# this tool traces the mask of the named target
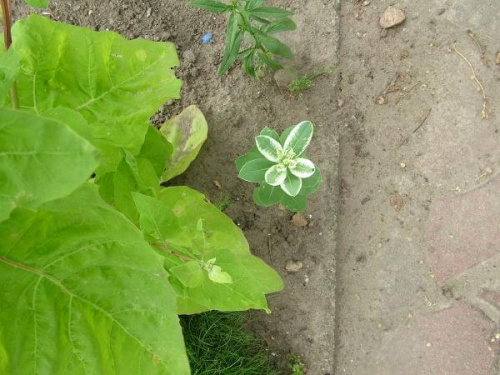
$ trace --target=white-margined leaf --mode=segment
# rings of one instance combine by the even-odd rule
[[[300,191],[302,187],[302,180],[298,177],[297,177],[290,173],[288,173],[285,179],[280,185],[284,192],[288,195],[293,197],[297,196]]]
[[[315,167],[312,161],[309,160],[304,158],[299,158],[294,161],[296,161],[296,165],[289,167],[290,172],[297,177],[301,178],[307,178],[313,175],[315,171]]]
[[[293,150],[296,156],[300,156],[305,150],[309,144],[312,138],[313,134],[313,124],[309,121],[303,121],[297,125],[292,129],[290,133],[287,137],[284,143],[284,150]]]
[[[259,151],[265,158],[271,161],[276,163],[280,161],[279,157],[279,153],[283,153],[283,148],[279,142],[272,138],[268,136],[264,135],[260,135],[256,137],[256,144]]]
[[[260,135],[265,135],[270,137],[274,139],[278,142],[279,142],[279,134],[274,130],[266,126],[261,130]]]
[[[278,186],[282,184],[285,180],[287,176],[287,169],[284,167],[280,165],[274,165],[270,169],[269,168],[265,174],[265,180],[269,185],[274,186]]]
[[[274,163],[264,158],[259,159],[251,160],[242,167],[238,176],[240,178],[246,181],[256,183],[261,182],[265,180],[265,175],[266,171],[274,165]]]

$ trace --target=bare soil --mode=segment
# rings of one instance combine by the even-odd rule
[[[333,374],[335,298],[335,235],[337,212],[337,166],[339,150],[333,116],[338,109],[336,97],[337,73],[319,77],[311,88],[300,98],[293,96],[270,77],[257,82],[244,75],[238,66],[223,77],[216,76],[224,47],[225,15],[216,15],[187,8],[187,1],[173,0],[114,0],[103,2],[92,0],[51,1],[47,17],[100,31],[109,30],[116,31],[128,38],[144,38],[152,40],[173,42],[177,47],[182,62],[177,74],[184,82],[181,100],[167,103],[154,119],[156,125],[192,104],[198,105],[206,115],[209,125],[209,137],[198,158],[184,175],[176,180],[174,184],[184,184],[202,192],[215,204],[225,195],[231,202],[226,212],[245,233],[255,254],[261,257],[279,271],[287,285],[284,292],[268,297],[273,314],[255,313],[253,329],[265,338],[281,360],[289,353],[301,355],[311,375]],[[235,159],[252,147],[255,136],[265,125],[280,131],[307,118],[316,124],[316,133],[309,154],[322,170],[325,181],[320,191],[310,198],[306,216],[310,222],[307,227],[296,227],[291,220],[292,213],[277,208],[263,209],[255,206],[252,200],[253,186],[238,179],[234,164]],[[298,30],[281,37],[293,48],[296,58],[291,64],[304,74],[337,65],[339,0],[309,0],[306,5],[300,0],[269,1],[270,5],[279,5],[296,12],[295,20],[299,26]],[[295,273],[287,273],[285,266],[289,260],[302,261],[304,267]],[[16,18],[26,15],[29,10],[16,1]],[[214,33],[213,41],[207,45],[202,44],[201,37],[206,32]]]

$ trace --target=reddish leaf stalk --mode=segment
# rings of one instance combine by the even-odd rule
[[[0,0],[1,2],[3,18],[3,22],[4,44],[5,51],[9,48],[12,43],[11,28],[12,24],[11,17],[10,0]]]
[[[4,43],[4,49],[7,51],[10,47],[12,43],[12,33],[11,35],[12,22],[10,2],[9,0],[0,0],[2,11],[3,18],[3,22],[2,27],[3,25]],[[10,89],[11,102],[14,109],[19,109],[19,104],[16,81]]]

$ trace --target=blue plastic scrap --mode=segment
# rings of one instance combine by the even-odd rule
[[[202,43],[205,44],[209,44],[211,41],[213,37],[213,34],[211,33],[205,33],[202,38]]]

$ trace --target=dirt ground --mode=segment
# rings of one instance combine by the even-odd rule
[[[224,195],[232,201],[226,212],[244,231],[251,245],[252,251],[278,270],[286,284],[285,292],[269,297],[272,314],[255,313],[253,329],[267,340],[280,362],[285,362],[287,353],[299,354],[305,362],[311,374],[328,374],[334,372],[335,261],[336,225],[338,196],[338,158],[339,148],[333,114],[337,109],[336,92],[337,75],[322,76],[315,81],[315,85],[299,99],[269,78],[258,82],[246,77],[238,67],[222,78],[216,75],[224,47],[225,17],[187,8],[187,1],[173,0],[114,0],[103,2],[92,0],[78,0],[60,1],[51,1],[48,16],[54,19],[99,30],[116,31],[129,38],[140,37],[157,41],[171,41],[177,46],[182,62],[177,74],[184,82],[181,100],[168,103],[153,120],[158,124],[192,104],[198,105],[206,115],[209,125],[209,137],[198,158],[184,176],[177,179],[174,183],[190,186],[204,193],[213,202],[217,203]],[[255,135],[266,125],[280,131],[303,120],[312,120],[317,126],[309,156],[321,168],[325,181],[320,191],[311,197],[306,215],[310,220],[308,227],[300,228],[291,223],[291,213],[275,208],[265,209],[256,207],[252,200],[253,186],[238,179],[233,161],[253,145]],[[299,30],[283,37],[295,52],[294,67],[305,73],[335,66],[337,61],[339,1],[335,0],[309,0],[306,7],[301,0],[283,0],[268,2],[295,11]],[[304,267],[296,273],[286,273],[285,266],[288,260],[301,261]],[[14,10],[17,17],[26,15],[27,11],[18,0]],[[201,37],[206,32],[214,33],[213,41],[207,45],[202,44]]]
[[[500,182],[499,178],[500,158],[500,65],[495,63],[495,56],[500,50],[500,2],[487,0],[437,0],[363,1],[342,1],[340,64],[338,68],[341,79],[339,97],[346,103],[336,117],[341,141],[341,203],[337,260],[337,374],[362,375],[498,375],[498,343],[493,334],[498,331],[500,322],[499,282],[500,232]],[[396,5],[406,13],[406,22],[385,32],[379,25],[379,17],[389,5]],[[483,96],[474,74],[486,93],[488,118],[482,120]],[[487,297],[485,290],[497,299]]]
[[[319,77],[312,88],[299,99],[272,80],[253,81],[236,68],[223,78],[216,76],[224,45],[225,17],[188,9],[184,0],[121,1],[72,0],[51,2],[50,17],[99,30],[114,30],[130,38],[140,37],[176,43],[182,61],[177,75],[184,80],[182,99],[167,104],[154,119],[157,124],[195,103],[204,111],[210,126],[208,142],[186,174],[174,182],[201,190],[214,203],[226,196],[232,201],[226,212],[244,230],[254,252],[276,268],[285,279],[286,291],[269,297],[273,314],[255,313],[253,329],[266,339],[281,363],[289,352],[303,357],[310,375],[498,375],[500,370],[500,170],[500,63],[494,62],[500,50],[499,0],[307,0],[278,0],[269,2],[295,11],[299,30],[283,36],[297,55],[292,65],[305,73],[333,66],[333,74]],[[302,229],[291,224],[291,214],[278,208],[262,209],[252,204],[252,186],[237,179],[233,160],[252,146],[254,136],[264,125],[280,130],[309,118],[318,125],[309,156],[320,166],[326,181],[321,190],[309,200],[310,225]],[[407,15],[404,23],[383,32],[378,19],[389,5],[399,6]],[[295,273],[286,273],[284,266],[289,260],[302,261],[305,267]],[[211,44],[201,44],[201,36],[208,31],[215,35]],[[18,15],[25,14],[25,8],[15,7]]]

